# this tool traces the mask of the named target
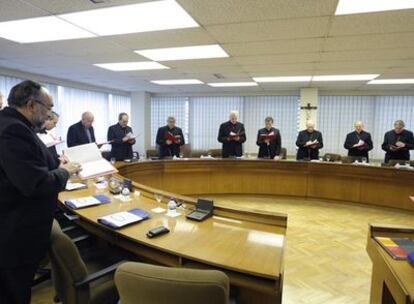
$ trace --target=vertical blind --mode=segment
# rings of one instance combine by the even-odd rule
[[[346,134],[354,130],[353,125],[356,120],[362,120],[365,125],[365,130],[371,133],[374,145],[374,149],[370,153],[370,157],[376,159],[384,159],[384,152],[381,147],[383,141],[384,133],[392,129],[394,121],[398,119],[404,120],[406,124],[406,128],[412,130],[414,121],[414,96],[319,96],[318,128],[323,132],[324,142],[324,153],[330,152],[344,155],[348,152],[342,147],[345,140]]]

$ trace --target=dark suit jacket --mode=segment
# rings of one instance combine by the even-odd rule
[[[35,133],[30,123],[26,118],[13,108],[7,108],[0,112],[0,249],[0,268],[10,268],[27,264],[35,264],[45,255],[48,247],[51,227],[57,200],[58,193],[64,189],[69,175],[67,171],[58,167],[58,162],[54,159]]]
[[[69,127],[67,135],[67,146],[70,147],[81,145],[85,144],[90,143],[89,139],[86,133],[84,126],[83,126],[81,121]],[[93,127],[90,127],[90,132],[92,141],[91,142],[96,142],[95,138],[94,131]]]
[[[132,132],[132,128],[128,126],[122,128],[119,123],[116,124],[109,127],[107,137],[108,141],[113,140],[111,144],[112,146],[110,157],[114,157],[117,160],[132,159],[133,155],[132,145],[136,144],[135,143],[135,139],[130,142],[123,142],[122,139],[127,134]]]
[[[344,145],[344,148],[348,150],[348,156],[366,157],[368,161],[368,152],[373,149],[373,145],[370,133],[363,131],[362,131],[358,134],[355,130],[347,135]],[[365,145],[359,148],[353,148],[353,145],[357,144],[360,140],[364,141]]]
[[[385,159],[385,163],[388,163],[390,159],[401,160],[410,160],[410,150],[414,149],[414,137],[412,132],[404,129],[399,135],[393,130],[387,132],[384,137],[384,141],[382,145],[382,149],[386,152]],[[406,146],[396,151],[391,151],[391,146],[396,144],[395,143],[399,141],[404,142]]]
[[[225,158],[232,156],[241,157],[243,154],[242,144],[246,141],[246,135],[244,126],[241,122],[236,122],[236,124],[233,124],[229,121],[221,124],[219,130],[218,141],[222,143],[222,157]],[[230,132],[232,132],[236,134],[240,134],[240,141],[229,140]]]
[[[258,132],[257,138],[257,142],[256,142],[259,147],[258,159],[259,158],[268,158],[270,152],[270,158],[274,159],[273,158],[280,155],[281,147],[281,137],[280,133],[278,129],[272,127],[269,131],[265,128],[260,129]],[[260,137],[260,135],[264,134],[266,135],[272,133],[273,131],[275,135],[275,139],[271,140],[268,144],[262,141]]]
[[[181,128],[175,127],[171,129],[167,126],[163,126],[165,127],[160,127],[157,132],[156,141],[156,143],[159,149],[159,152],[160,158],[168,157],[172,157],[174,156],[179,157],[180,155],[180,146],[184,145],[185,141],[183,133]],[[167,138],[167,133],[169,132],[174,136],[178,135],[182,138],[179,144],[175,144],[173,143],[169,145],[168,146],[166,142]]]
[[[296,144],[298,148],[297,155],[297,160],[301,160],[308,159],[310,160],[319,158],[319,149],[323,148],[323,141],[321,132],[315,130],[311,133],[310,134],[307,130],[303,130],[299,132],[297,139]],[[314,141],[315,139],[318,140],[319,144],[314,148],[304,147],[305,143],[309,141]]]

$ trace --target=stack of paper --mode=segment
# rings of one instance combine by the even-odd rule
[[[137,208],[134,208],[130,210],[125,212],[119,212],[109,215],[98,218],[98,222],[99,222],[104,225],[108,226],[112,228],[119,228],[124,227],[128,225],[142,221],[149,218],[149,214],[145,211],[141,209]]]
[[[63,151],[69,161],[81,163],[82,169],[80,173],[79,172],[79,177],[84,180],[85,179],[93,178],[106,175],[111,174],[118,172],[118,170],[110,164],[107,160],[103,158],[100,151],[95,143],[91,143],[82,145],[69,148]]]

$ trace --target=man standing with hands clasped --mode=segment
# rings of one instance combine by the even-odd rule
[[[0,261],[0,303],[17,304],[30,304],[31,286],[35,272],[39,262],[46,254],[49,243],[50,234],[58,193],[65,189],[66,183],[71,174],[78,173],[81,169],[79,164],[68,162],[60,164],[51,154],[35,133],[34,129],[41,127],[48,118],[53,106],[53,99],[46,89],[39,84],[28,80],[16,85],[11,89],[8,99],[9,106],[0,112]]]

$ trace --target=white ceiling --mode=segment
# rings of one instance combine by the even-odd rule
[[[157,93],[273,92],[299,89],[305,86],[317,86],[324,90],[373,92],[391,90],[414,91],[414,85],[368,86],[366,82],[334,83],[261,84],[257,87],[237,88],[212,88],[206,85],[182,86],[160,86],[149,82],[149,80],[184,78],[197,78],[204,82],[221,82],[251,81],[251,77],[270,76],[344,74],[381,74],[380,78],[414,78],[414,9],[365,14],[334,16],[337,0],[176,0],[202,27],[196,28],[152,32],[84,39],[26,44],[20,44],[0,38],[0,68],[12,69],[124,91],[147,91]],[[231,57],[227,58],[162,62],[171,70],[114,72],[95,67],[94,63],[148,60],[132,51],[139,49],[196,45],[219,43]],[[94,4],[87,0],[0,0],[0,21],[5,21],[119,5],[144,2],[135,0],[107,0],[102,4]],[[217,79],[213,74],[220,74],[226,79]]]

